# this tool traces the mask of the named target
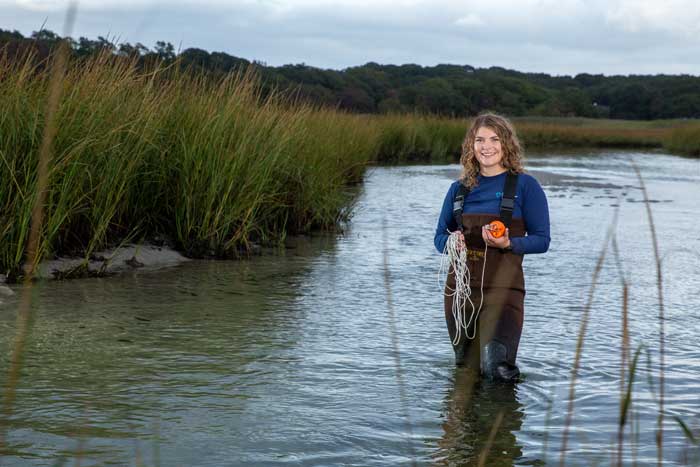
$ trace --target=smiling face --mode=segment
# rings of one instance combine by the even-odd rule
[[[471,189],[478,185],[477,175],[493,176],[498,175],[506,170],[516,173],[523,173],[522,156],[522,150],[514,128],[506,118],[492,113],[483,113],[474,118],[463,142],[460,160],[463,170],[460,176],[461,181],[466,187]]]
[[[480,171],[482,175],[489,176],[497,175],[506,170],[502,163],[503,155],[502,147],[500,139],[497,133],[493,129],[483,126],[477,130],[474,141],[474,153],[479,165]]]

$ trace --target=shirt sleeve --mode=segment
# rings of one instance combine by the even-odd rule
[[[455,194],[458,187],[457,183],[453,183],[445,196],[435,232],[434,241],[435,248],[441,253],[444,251],[447,240],[451,232],[455,231],[458,227],[453,217],[453,212],[452,212]]]
[[[536,179],[532,177],[528,177],[527,183],[524,184],[522,192],[523,200],[521,207],[527,235],[523,237],[516,237],[511,239],[513,252],[519,254],[543,253],[548,250],[550,242],[550,226],[548,204],[544,191]]]

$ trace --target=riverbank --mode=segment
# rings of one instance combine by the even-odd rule
[[[613,148],[636,149],[662,149],[675,154],[700,156],[700,122],[691,120],[637,121],[576,118],[513,117],[513,121],[525,151],[562,148]],[[469,126],[470,120],[410,115],[374,116],[381,131],[378,152],[378,160],[383,163],[408,162],[440,162],[457,161],[465,131]]]
[[[163,244],[144,243],[139,245],[131,244],[123,245],[94,253],[88,258],[80,258],[60,257],[42,262],[37,269],[36,279],[67,279],[83,277],[96,277],[121,273],[137,270],[155,270],[163,268],[176,266],[190,260],[171,247]]]
[[[258,245],[278,245],[287,235],[337,227],[351,216],[355,192],[347,187],[361,182],[367,165],[408,162],[457,162],[468,120],[416,115],[355,115],[302,103],[296,96],[264,90],[254,72],[227,76],[217,81],[205,76],[159,67],[144,70],[136,61],[105,54],[69,64],[58,109],[56,133],[53,137],[38,261],[51,260],[57,256],[79,258],[83,264],[111,246],[130,242],[139,244],[161,237],[172,238],[173,249],[188,257],[239,257]],[[36,199],[38,155],[43,133],[51,68],[30,59],[9,61],[0,57],[0,175],[5,182],[0,187],[0,272],[12,282],[20,278],[33,208]],[[688,121],[640,122],[578,119],[513,118],[526,150],[559,147],[675,148],[692,154],[696,136]]]
[[[190,257],[235,257],[257,244],[274,244],[289,234],[333,227],[349,217],[352,198],[347,186],[360,181],[367,163],[374,159],[378,131],[367,118],[313,107],[295,100],[293,96],[276,94],[263,95],[258,78],[250,73],[229,76],[217,82],[196,75],[171,76],[167,69],[140,70],[134,61],[118,60],[106,55],[69,65],[57,117],[58,126],[53,142],[38,260],[60,255],[90,257],[97,251],[125,241],[141,241],[163,236],[173,239],[175,249]],[[37,183],[37,169],[50,75],[30,60],[20,64],[0,60],[0,108],[5,109],[0,120],[0,177],[7,182],[0,187],[0,271],[13,281],[18,279],[24,259]]]

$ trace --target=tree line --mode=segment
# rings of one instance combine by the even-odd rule
[[[101,36],[95,40],[82,37],[78,39],[64,38],[49,30],[36,31],[27,38],[17,31],[0,30],[0,46],[11,58],[31,49],[40,58],[46,56],[64,39],[77,59],[107,50],[116,57],[132,57],[144,63],[156,60],[184,69],[218,76],[253,67],[260,75],[267,90],[276,89],[291,90],[301,97],[314,103],[360,113],[422,113],[458,117],[472,116],[486,109],[513,116],[580,117],[645,120],[679,118],[700,118],[700,77],[689,75],[609,75],[581,73],[575,76],[554,76],[543,73],[524,73],[499,67],[477,68],[467,65],[444,64],[428,67],[413,64],[385,65],[372,62],[342,70],[322,69],[303,64],[292,64],[275,67],[220,52],[210,52],[197,48],[188,48],[178,52],[170,42],[158,41],[152,49],[140,43],[118,43]]]

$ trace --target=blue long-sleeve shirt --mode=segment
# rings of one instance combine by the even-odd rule
[[[542,253],[547,251],[550,241],[549,211],[545,193],[535,178],[527,174],[520,174],[518,178],[513,217],[523,219],[526,231],[526,237],[510,237],[513,252],[517,254]],[[479,184],[471,190],[463,205],[463,213],[468,214],[493,214],[497,217],[500,213],[500,205],[506,177],[505,173],[490,177],[479,175],[477,179]],[[453,217],[453,203],[459,187],[460,182],[456,181],[450,187],[443,203],[434,238],[435,247],[439,252],[443,252],[450,232],[455,231],[458,227]]]

